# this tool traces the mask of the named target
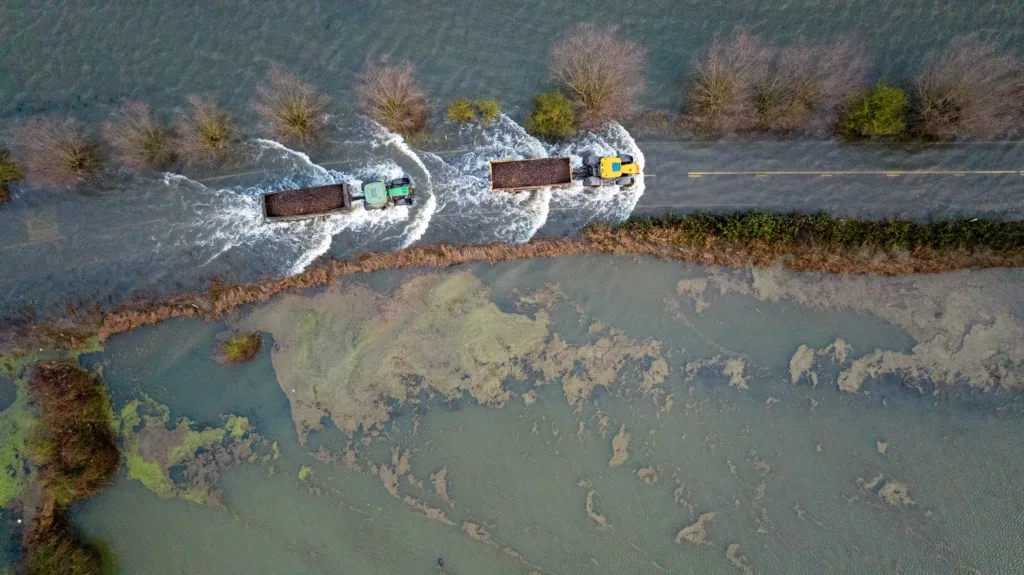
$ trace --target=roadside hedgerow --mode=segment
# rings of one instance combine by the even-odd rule
[[[896,138],[903,136],[906,130],[906,117],[908,106],[908,98],[903,90],[883,84],[878,84],[850,102],[843,116],[837,123],[837,132],[843,137],[849,139],[869,138],[874,139],[891,137]]]
[[[525,122],[525,128],[529,133],[539,137],[556,140],[566,138],[575,134],[578,130],[573,103],[564,95],[558,92],[550,92],[539,95],[534,99],[531,111]]]

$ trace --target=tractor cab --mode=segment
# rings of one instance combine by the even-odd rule
[[[612,185],[623,187],[631,187],[635,182],[634,176],[640,174],[640,166],[634,162],[632,156],[624,154],[602,157],[594,155],[588,155],[583,158],[583,166],[575,175],[582,180],[583,185],[587,187],[596,187]]]
[[[604,179],[613,179],[621,177],[624,175],[637,175],[639,172],[639,166],[633,162],[632,157],[627,155],[623,157],[602,157],[600,160],[600,177]]]
[[[404,177],[386,181],[382,180],[363,183],[361,199],[364,203],[364,207],[368,209],[382,209],[392,205],[412,205],[412,196],[414,192],[409,178]],[[358,196],[352,199],[360,199]]]

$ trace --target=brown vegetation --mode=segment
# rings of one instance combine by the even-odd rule
[[[108,144],[114,151],[114,159],[126,166],[137,170],[149,168],[162,169],[175,159],[175,155],[167,129],[154,118],[147,103],[133,101],[126,101],[113,121],[105,122],[101,128],[101,132]]]
[[[34,574],[92,574],[100,572],[100,559],[96,552],[82,544],[67,517],[66,506],[94,494],[108,483],[120,464],[120,455],[116,446],[112,425],[112,413],[104,387],[90,373],[71,360],[62,362],[37,364],[28,388],[39,412],[39,421],[33,429],[30,441],[30,456],[37,467],[40,490],[38,507],[24,539],[25,555],[22,567],[23,572]]]
[[[326,113],[330,99],[310,85],[303,83],[295,76],[276,66],[269,71],[267,79],[257,88],[253,108],[262,121],[264,129],[276,139],[288,144],[305,144],[321,138],[327,126]]]
[[[818,130],[826,128],[833,120],[837,109],[866,87],[869,62],[864,45],[850,38],[820,46],[810,45],[803,41],[779,50],[773,64],[767,67],[756,88],[755,102],[757,127],[769,130]]]
[[[39,410],[40,422],[32,438],[32,456],[39,469],[40,483],[52,496],[57,504],[62,505],[88,497],[103,487],[119,466],[119,456],[112,431],[109,403],[103,389],[89,372],[80,367],[73,361],[54,363],[44,363],[37,365],[29,390]]]
[[[8,185],[24,178],[24,170],[20,164],[16,162],[10,157],[10,153],[4,149],[0,149],[0,204],[7,202],[10,199]]]
[[[64,509],[60,509],[49,515],[44,514],[33,519],[26,533],[24,541],[25,552],[20,571],[27,575],[96,575],[102,572],[100,554],[82,542]]]
[[[644,70],[646,50],[638,44],[618,37],[616,27],[602,28],[590,23],[583,23],[574,28],[565,39],[553,45],[550,63],[551,79],[563,86],[579,109],[578,116],[581,128],[593,128],[612,122],[618,122],[632,115],[645,85]]]
[[[765,267],[779,265],[798,271],[900,275],[998,267],[1024,267],[1024,238],[1017,229],[1000,231],[990,222],[932,224],[933,228],[915,231],[912,225],[897,221],[851,226],[852,221],[824,220],[816,216],[753,214],[718,218],[718,231],[695,234],[694,228],[717,218],[711,215],[656,222],[638,222],[617,227],[595,226],[585,229],[581,238],[538,238],[524,244],[507,244],[414,246],[393,252],[367,253],[353,261],[328,260],[291,277],[251,284],[226,286],[216,281],[207,294],[187,293],[156,301],[141,301],[123,305],[114,311],[26,326],[7,336],[5,346],[25,346],[22,342],[60,344],[55,332],[79,334],[70,341],[81,341],[85,333],[95,334],[102,342],[119,333],[172,318],[188,317],[214,320],[243,305],[263,302],[284,291],[322,286],[344,275],[410,267],[439,268],[479,261],[494,263],[511,260],[589,254],[644,255],[710,265],[751,266]],[[805,219],[817,230],[836,235],[836,240],[825,243],[792,237],[787,219]],[[987,246],[985,238],[1000,238],[998,246]],[[932,237],[923,244],[913,238]],[[764,241],[761,236],[777,238]]]
[[[234,123],[230,115],[221,108],[213,96],[202,97],[195,95],[188,96],[189,108],[186,112],[179,112],[179,118],[177,123],[178,145],[183,155],[190,161],[198,163],[212,163],[224,158],[236,142],[237,136]]]
[[[694,62],[693,78],[686,90],[685,99],[687,103],[688,123],[699,132],[716,134],[727,133],[749,129],[755,125],[756,115],[755,99],[757,80],[765,75],[774,51],[744,29],[740,29],[731,37],[725,40],[715,39],[705,58]]]
[[[1012,56],[1000,56],[994,43],[982,42],[973,36],[955,38],[946,52],[931,57],[924,72],[916,79],[916,99],[911,125],[915,132],[928,138],[947,139],[963,136],[982,138],[997,138],[1013,132],[1020,124],[1020,99],[1018,69],[1019,64]]]
[[[399,66],[383,66],[367,61],[358,78],[357,95],[364,113],[390,131],[406,137],[414,136],[424,130],[427,120],[427,102],[424,94],[417,84],[412,63],[407,61]]]
[[[83,183],[97,174],[101,167],[100,151],[96,142],[89,138],[80,123],[73,118],[37,117],[29,119],[11,129],[10,139],[17,147],[21,161],[27,171],[27,180],[30,185],[41,187],[72,187]]]

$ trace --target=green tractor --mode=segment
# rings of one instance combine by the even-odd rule
[[[391,205],[399,206],[403,205],[410,206],[414,203],[412,197],[414,193],[410,179],[406,177],[402,177],[388,181],[382,180],[362,183],[361,196],[352,196],[353,200],[363,199],[365,209],[383,209]]]

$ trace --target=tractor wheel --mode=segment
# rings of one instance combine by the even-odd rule
[[[411,206],[413,205],[413,201],[412,198],[407,197],[405,198],[401,198],[396,200],[396,205],[400,205]]]
[[[601,178],[591,176],[593,177],[588,177],[583,180],[583,185],[586,187],[599,187],[603,184]]]
[[[592,155],[588,155],[583,157],[583,165],[587,167],[598,167],[600,163],[600,156]]]
[[[634,163],[634,160],[632,156],[627,154],[619,154],[618,158],[619,157],[621,161],[621,164],[630,164]]]
[[[627,188],[633,186],[635,182],[634,178],[627,176],[618,178],[615,182],[616,185],[623,188]]]
[[[401,177],[403,178],[399,178],[391,180],[388,185],[390,187],[398,187],[407,186],[411,184],[410,179],[406,177]]]

